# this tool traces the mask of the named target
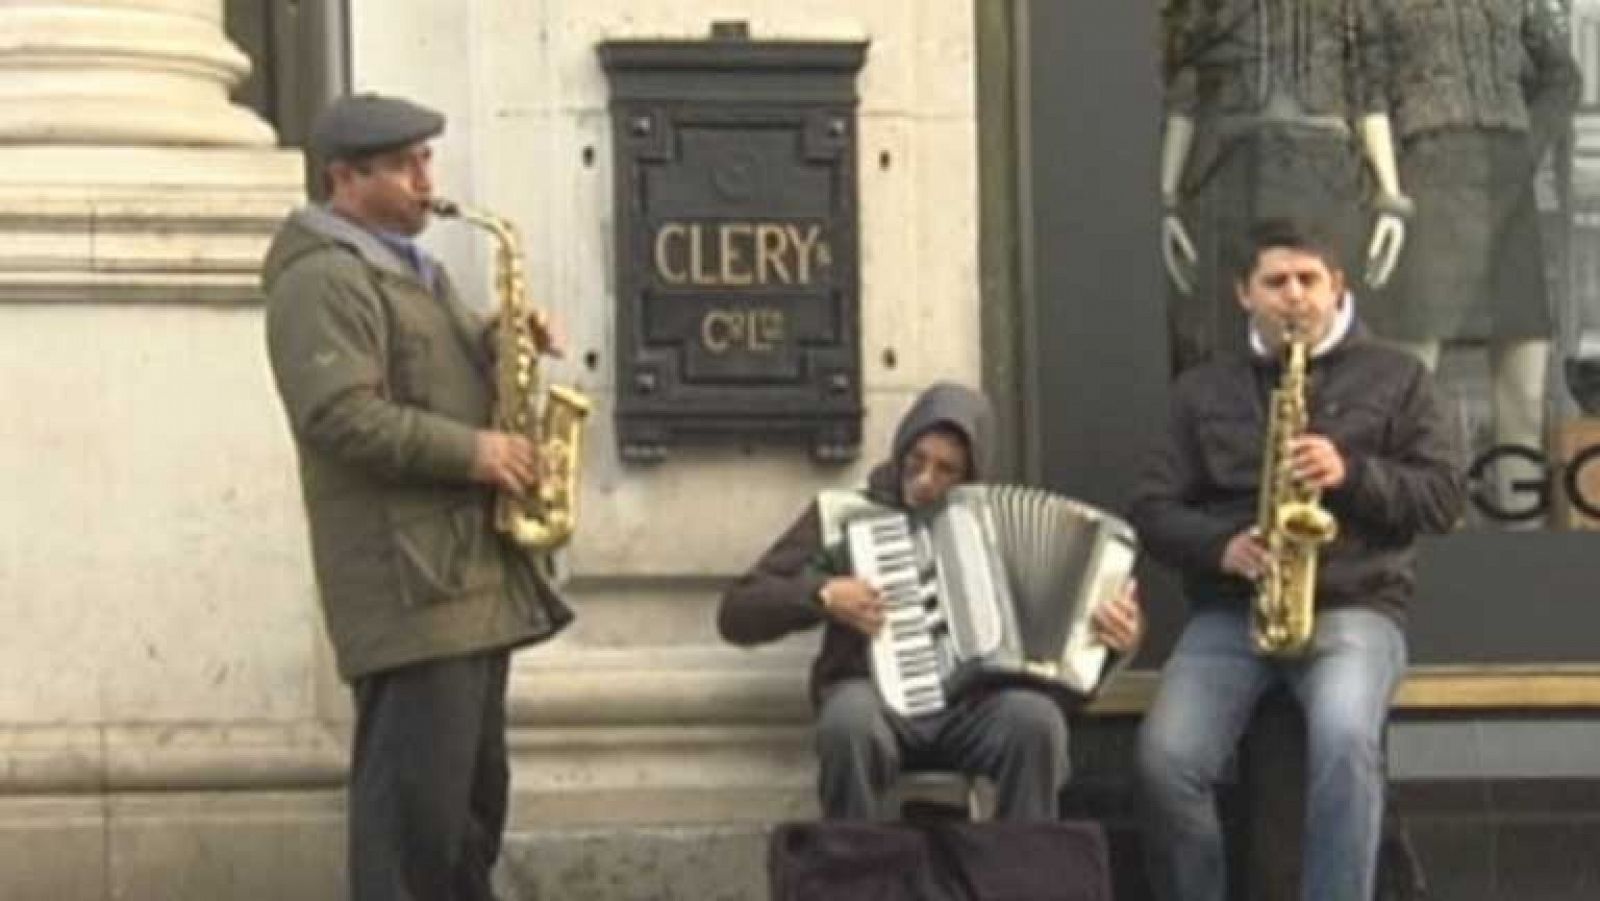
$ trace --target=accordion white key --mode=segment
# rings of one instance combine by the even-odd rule
[[[1014,485],[964,485],[953,489],[936,509],[911,513],[873,504],[852,493],[829,492],[820,497],[825,538],[847,543],[853,572],[883,591],[887,623],[871,645],[873,679],[889,708],[912,717],[936,712],[973,685],[990,681],[1031,681],[1081,696],[1095,691],[1110,651],[1092,635],[1092,613],[1124,590],[1139,551],[1135,534],[1127,522],[1086,504],[1044,490]]]

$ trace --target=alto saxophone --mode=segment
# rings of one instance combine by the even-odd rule
[[[1337,537],[1337,521],[1320,503],[1320,491],[1294,477],[1290,450],[1293,440],[1305,432],[1308,421],[1306,391],[1307,343],[1292,327],[1286,332],[1282,376],[1272,392],[1258,499],[1257,529],[1268,554],[1267,564],[1258,578],[1251,614],[1251,641],[1258,654],[1283,657],[1300,655],[1308,646],[1312,631],[1319,548]]]
[[[575,531],[584,420],[590,409],[590,401],[578,391],[561,385],[550,385],[545,398],[540,397],[539,357],[548,350],[549,338],[544,313],[534,310],[526,295],[520,237],[511,221],[437,197],[429,204],[433,213],[444,218],[456,218],[487,231],[495,241],[495,290],[499,308],[493,429],[525,436],[537,449],[539,477],[535,485],[523,494],[500,490],[495,499],[495,527],[521,546],[548,552],[566,543]]]

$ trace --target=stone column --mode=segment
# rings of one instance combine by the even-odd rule
[[[11,0],[0,6],[0,193],[0,300],[241,300],[251,296],[260,249],[274,222],[302,193],[299,154],[276,149],[273,130],[250,111],[230,102],[227,91],[249,72],[250,61],[222,34],[222,0]]]
[[[249,112],[229,103],[227,93],[249,70],[250,60],[222,36],[220,0],[42,0],[6,3],[0,10],[0,54],[9,76],[0,82],[0,143],[266,146],[275,143],[272,129]]]
[[[278,148],[271,127],[227,97],[250,63],[223,35],[221,0],[0,0],[0,416],[0,479],[10,494],[0,509],[0,597],[5,597],[7,628],[0,631],[0,897],[80,901],[252,897],[334,898],[341,883],[341,742],[321,722],[316,705],[317,615],[291,452],[264,355],[257,271],[272,230],[303,193],[300,153]]]

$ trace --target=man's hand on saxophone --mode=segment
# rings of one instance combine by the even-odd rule
[[[1294,478],[1307,487],[1323,491],[1336,488],[1344,483],[1348,470],[1346,460],[1331,439],[1319,434],[1305,433],[1290,440],[1289,447]],[[1254,582],[1265,573],[1269,554],[1255,526],[1233,536],[1225,547],[1219,565],[1223,571]]]
[[[520,494],[538,484],[539,462],[537,447],[526,436],[489,430],[481,430],[476,433],[471,475],[473,480],[494,485],[509,492]]]
[[[558,325],[545,310],[535,309],[526,313],[525,325],[539,352],[543,355],[558,359],[564,358],[565,352],[565,341]],[[498,316],[495,323],[495,329],[499,328]]]
[[[543,310],[531,310],[526,315],[525,323],[527,331],[531,336],[540,354],[561,360],[565,355],[565,340],[558,324]],[[482,336],[483,344],[491,355],[497,353],[499,332],[503,313],[497,312],[490,318]]]
[[[1327,436],[1311,433],[1306,433],[1292,439],[1289,443],[1294,478],[1307,487],[1319,490],[1335,489],[1344,483],[1347,473],[1346,461],[1336,445]]]
[[[564,340],[556,323],[544,310],[535,310],[529,316],[529,326],[540,352],[555,359],[562,359],[565,354]]]
[[[1259,579],[1266,570],[1269,558],[1268,550],[1262,542],[1257,528],[1251,527],[1234,535],[1225,546],[1220,564],[1222,571],[1252,581]]]

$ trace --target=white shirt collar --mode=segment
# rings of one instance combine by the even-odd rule
[[[1344,340],[1354,325],[1354,295],[1347,291],[1344,295],[1332,326],[1324,337],[1315,347],[1311,348],[1309,356],[1313,358],[1319,357],[1331,350]],[[1266,358],[1273,355],[1268,349],[1264,340],[1252,321],[1249,327],[1249,342],[1253,353],[1259,357]]]

